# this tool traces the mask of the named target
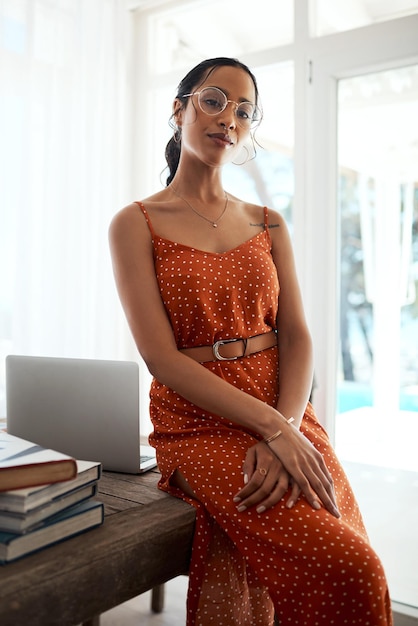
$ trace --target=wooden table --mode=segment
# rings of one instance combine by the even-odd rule
[[[0,626],[74,626],[83,622],[98,623],[97,616],[115,606],[188,571],[195,518],[195,511],[193,507],[156,489],[159,472],[154,470],[140,476],[104,472],[100,481],[98,499],[105,504],[105,522],[102,526],[12,563],[0,567]]]

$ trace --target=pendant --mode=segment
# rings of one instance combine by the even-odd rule
[[[217,223],[213,222],[212,224],[213,228],[217,228],[218,227]]]

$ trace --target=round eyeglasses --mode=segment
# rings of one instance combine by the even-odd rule
[[[228,99],[225,93],[217,87],[207,87],[199,91],[187,94],[182,97],[198,96],[198,103],[201,110],[208,115],[214,116],[224,111],[230,102],[236,105],[235,112],[236,119],[240,126],[247,129],[254,128],[261,122],[262,114],[260,108],[255,104],[246,101],[239,103]]]

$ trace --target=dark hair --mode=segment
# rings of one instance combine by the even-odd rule
[[[182,102],[182,108],[187,101],[186,94],[190,94],[198,85],[204,82],[214,69],[224,66],[229,66],[238,68],[244,70],[251,78],[254,85],[257,105],[258,99],[258,88],[256,79],[252,72],[246,65],[234,58],[224,57],[218,57],[203,61],[191,70],[186,75],[178,85],[176,98]],[[172,137],[167,144],[165,151],[165,156],[169,170],[169,176],[167,177],[166,184],[168,186],[174,177],[178,166],[181,148],[181,131],[177,129]],[[172,114],[170,121],[174,118]]]

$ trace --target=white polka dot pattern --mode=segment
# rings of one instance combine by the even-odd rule
[[[202,345],[210,345],[219,339],[256,335],[269,331],[275,324],[277,309],[278,287],[277,274],[271,257],[269,240],[263,231],[241,246],[225,254],[213,254],[197,250],[162,239],[156,241],[156,253],[155,260],[158,279],[164,304],[170,318],[178,347],[184,348]]]
[[[232,499],[243,485],[242,465],[247,449],[256,441],[256,435],[221,417],[203,411],[154,379],[151,389],[151,417],[154,429],[149,441],[156,447],[161,475],[160,487],[197,507],[197,519],[190,573],[187,626],[272,626],[274,610],[281,626],[390,626],[392,622],[390,603],[385,576],[380,561],[370,546],[359,510],[347,479],[311,406],[307,407],[301,427],[303,433],[323,455],[333,476],[341,519],[336,519],[323,509],[315,512],[302,496],[293,510],[286,509],[284,500],[261,515],[252,509],[239,513]],[[277,275],[271,255],[271,242],[268,228],[240,246],[223,254],[210,254],[160,238],[154,232],[145,208],[138,203],[146,218],[153,238],[156,270],[162,297],[179,348],[210,344],[220,339],[255,335],[275,328],[279,290]],[[272,348],[235,361],[212,362],[201,365],[240,389],[274,406],[278,398],[278,349]],[[200,504],[188,498],[169,481],[176,467],[180,470],[199,498]],[[267,225],[267,209],[263,216]]]

